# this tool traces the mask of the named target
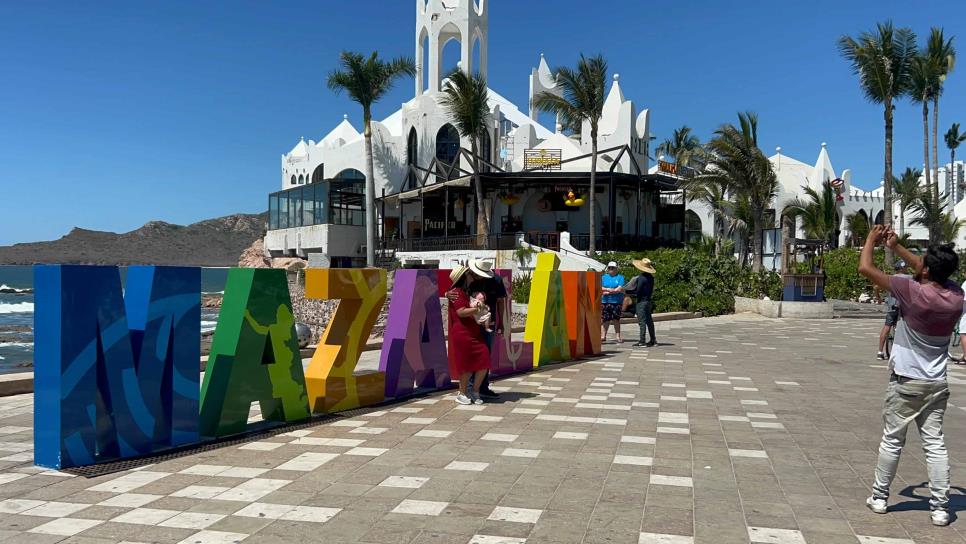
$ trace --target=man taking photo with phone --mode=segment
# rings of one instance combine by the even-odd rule
[[[920,434],[926,460],[931,496],[930,504],[932,524],[939,526],[948,525],[949,462],[942,428],[949,392],[946,376],[949,341],[955,326],[963,312],[964,291],[949,278],[958,270],[959,260],[951,245],[934,245],[929,247],[922,259],[898,244],[896,234],[888,227],[877,225],[871,229],[861,253],[858,271],[875,285],[888,292],[897,300],[902,319],[897,324],[889,365],[891,372],[883,409],[883,435],[880,445],[872,496],[865,503],[875,513],[886,514],[890,485],[895,477],[908,426],[914,423]],[[876,268],[873,259],[874,248],[882,241],[915,272],[913,277],[887,274]]]

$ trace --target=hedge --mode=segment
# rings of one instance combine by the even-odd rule
[[[684,311],[700,312],[707,316],[720,315],[734,311],[734,296],[742,296],[756,298],[768,297],[777,301],[781,298],[782,282],[780,275],[766,271],[755,273],[748,268],[741,267],[733,257],[725,256],[718,257],[690,249],[660,249],[652,251],[623,253],[604,253],[597,257],[602,262],[616,261],[620,272],[628,280],[640,273],[631,265],[632,260],[646,257],[652,260],[656,268],[654,300],[656,312]]]

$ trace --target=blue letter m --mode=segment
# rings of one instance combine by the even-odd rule
[[[104,266],[43,265],[35,267],[35,464],[61,468],[141,455],[197,441],[200,338],[200,268],[129,266],[123,293],[118,267]]]

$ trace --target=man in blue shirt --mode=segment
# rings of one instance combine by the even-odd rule
[[[631,262],[641,273],[624,286],[624,291],[635,298],[636,306],[636,313],[640,329],[640,338],[638,343],[634,344],[634,347],[652,347],[657,345],[654,324],[652,316],[653,308],[652,296],[654,287],[654,280],[653,275],[656,271],[651,261],[645,258]],[[646,333],[650,334],[650,341],[646,341]]]
[[[624,297],[624,289],[625,279],[618,271],[616,262],[612,261],[607,264],[606,274],[602,276],[602,332],[601,343],[606,342],[607,329],[610,324],[614,327],[617,344],[622,343],[620,327],[620,322],[622,311],[622,305]]]

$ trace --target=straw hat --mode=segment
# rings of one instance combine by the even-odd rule
[[[645,258],[638,260],[633,260],[632,263],[634,267],[643,272],[654,274],[656,271],[650,259]]]
[[[469,269],[469,268],[463,265],[458,265],[452,269],[449,276],[452,283],[455,285]]]
[[[493,264],[488,261],[481,259],[472,259],[469,264],[469,270],[477,276],[484,278],[493,278],[492,265]]]

